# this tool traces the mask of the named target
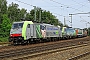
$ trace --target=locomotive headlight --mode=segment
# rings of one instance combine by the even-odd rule
[[[11,33],[10,36],[13,36]]]

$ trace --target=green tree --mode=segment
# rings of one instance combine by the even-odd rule
[[[35,16],[34,18],[35,15],[35,12],[33,8],[30,12],[30,20],[34,21],[35,20]]]
[[[62,25],[61,21],[57,21],[59,22],[58,25],[62,27],[63,27],[63,23]]]
[[[3,37],[9,36],[9,32],[11,27],[10,19],[9,19],[7,14],[4,14],[3,16],[3,20],[1,25],[3,25],[1,27],[3,35]]]
[[[22,8],[19,13],[19,14],[20,17],[18,18],[22,19],[26,19],[27,11],[26,9]]]
[[[59,21],[56,17],[57,16],[55,16],[51,13],[49,12],[51,11],[42,10],[41,8],[41,20],[42,22],[51,24],[55,25],[59,25],[62,26],[64,25],[60,22]],[[33,8],[30,12],[31,13],[27,15],[30,19],[31,20],[33,21],[35,18],[34,16],[35,12]],[[36,18],[37,22],[41,21],[39,20],[39,15],[40,11],[37,10],[36,13]]]
[[[15,3],[14,5],[13,1],[10,5],[9,3],[8,12],[7,11],[8,15],[9,19],[10,17],[11,22],[18,21],[18,19],[19,15],[18,17],[20,10],[18,7],[19,5]]]
[[[5,14],[6,14],[7,10],[7,1],[5,0],[0,0],[0,23],[2,23],[2,15]]]

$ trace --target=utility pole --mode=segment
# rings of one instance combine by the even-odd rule
[[[66,25],[65,16],[64,17],[64,27]]]
[[[72,14],[68,14],[71,15],[70,18],[71,16],[71,26],[72,28]]]
[[[71,15],[71,28],[72,26],[72,13]]]
[[[87,26],[87,22],[86,25],[86,27],[88,30]]]
[[[70,18],[71,16],[71,26],[72,28],[72,15],[76,15],[81,14],[90,14],[90,12],[86,12],[88,13],[81,13],[69,14],[70,16],[71,14]]]
[[[34,16],[34,21],[37,22],[36,19],[36,13],[38,9],[39,12],[39,22],[41,22],[41,8],[34,6],[33,5],[35,13]]]
[[[41,22],[41,8],[39,8],[39,22]]]
[[[34,15],[34,20],[36,23],[36,6],[32,6],[34,7],[35,14]]]

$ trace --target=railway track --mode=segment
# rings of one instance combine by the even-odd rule
[[[7,46],[11,44],[10,42],[0,42],[0,47],[5,46]]]
[[[41,46],[46,45],[56,44],[61,43],[61,44],[65,42],[69,43],[68,42],[74,43],[73,40],[76,41],[78,41],[80,43],[84,42],[85,43],[84,39],[86,39],[88,41],[89,40],[88,37],[83,37],[85,38],[80,38],[67,40],[64,40],[52,42],[42,43],[33,44],[29,44],[27,47],[27,45],[23,45],[22,47],[22,45],[16,46],[11,45],[7,46],[0,46],[0,52],[7,51],[20,49],[23,49],[26,48],[24,49],[28,48]],[[79,39],[80,39],[80,40],[79,41]]]
[[[25,56],[17,57],[16,58],[14,57],[14,58],[12,58],[12,60],[24,60],[24,59],[28,59],[34,57],[42,55],[49,54],[49,53],[55,53],[55,52],[59,52],[59,51],[65,51],[65,50],[74,49],[74,48],[79,48],[79,47],[87,46],[88,44],[77,45],[77,46],[68,46],[69,47],[59,48],[60,49],[48,50],[48,51],[44,51],[45,52],[35,53],[35,54],[24,55]],[[70,59],[72,60],[73,58]],[[11,58],[10,58],[11,59]]]
[[[88,55],[90,55],[90,52],[85,52],[85,53],[72,57],[66,60],[77,60]]]
[[[51,51],[52,50],[60,51],[60,50],[56,50],[56,49],[60,48],[60,49],[64,47],[65,48],[65,47],[70,47],[70,46],[81,45],[81,44],[86,44],[84,46],[86,46],[86,45],[90,40],[86,38],[86,40],[85,39],[82,39],[82,40],[73,40],[73,41],[66,41],[66,42],[62,42],[61,43],[59,42],[59,43],[48,44],[47,42],[46,45],[34,46],[33,47],[29,47],[29,48],[16,49],[16,50],[8,50],[8,51],[2,51],[2,52],[0,52],[0,60],[4,58],[11,58],[11,57],[21,56],[21,55],[26,55],[29,54],[32,55],[31,57],[33,57],[33,56],[41,55],[41,54],[38,54],[38,53],[40,53],[40,52],[44,52],[44,51]],[[35,53],[37,53],[37,55],[34,55]],[[46,54],[46,53],[42,53],[42,54]],[[7,47],[9,49],[10,47]],[[68,49],[71,49],[71,48],[68,48]],[[67,49],[64,49],[64,50],[67,50]],[[15,46],[18,47],[18,46]],[[72,47],[75,48],[75,47]],[[55,52],[55,51],[52,51]],[[51,53],[51,52],[48,52]],[[26,58],[28,58],[26,57]],[[82,46],[83,46],[83,45]],[[80,47],[81,47],[81,46]],[[14,47],[15,48],[15,47]],[[2,48],[3,49],[3,48]],[[6,49],[6,48],[5,48]],[[20,58],[21,59],[21,58]],[[7,59],[6,60],[7,60]],[[16,60],[17,60],[17,59]]]
[[[78,45],[78,47],[81,47],[81,46],[86,46],[88,42],[89,43],[90,41],[89,40],[74,40],[74,41],[67,41],[67,42],[56,43],[56,44],[48,44],[48,45],[36,46],[36,47],[30,47],[31,48],[17,49],[17,50],[4,51],[4,52],[0,52],[0,59],[3,59],[3,58],[11,58],[11,57],[16,57],[16,56],[26,55],[29,54],[33,56],[29,56],[29,57],[34,57],[34,56],[41,55],[41,54],[47,54],[47,53],[41,53],[41,52],[44,52],[45,51],[46,52],[46,51],[50,51],[50,52],[48,52],[48,53],[51,53],[51,50],[52,50],[52,52],[55,52],[55,51],[60,51],[60,50],[58,50],[58,48],[61,49],[61,48],[70,47],[70,46],[74,46],[73,48],[77,48],[77,47],[75,47],[76,45]],[[72,49],[72,48],[66,48],[66,49],[62,49],[62,50]],[[18,59],[23,59],[28,57],[24,57],[24,58],[23,57],[22,58],[18,58]],[[83,43],[84,45],[82,45]],[[54,49],[55,51],[53,51]],[[57,49],[57,50],[56,49]],[[36,53],[36,54],[35,54]],[[38,53],[39,53],[39,54]],[[41,54],[40,53],[41,53]],[[17,60],[17,59],[16,59]]]

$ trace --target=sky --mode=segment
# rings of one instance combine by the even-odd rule
[[[90,0],[7,0],[8,5],[12,3],[13,2],[18,4],[19,6],[19,8],[24,8],[28,10],[26,11],[30,11],[30,10],[35,8],[32,6],[36,6],[42,8],[44,10],[49,11],[54,15],[55,15],[58,20],[59,18],[59,22],[60,20],[64,25],[64,17],[65,19],[65,23],[69,26],[71,26],[71,22],[70,24],[71,20],[71,18],[69,14],[75,14],[73,15],[72,15],[72,27],[75,28],[86,28],[90,27],[90,24],[86,23],[89,22],[90,22],[90,14],[83,14],[86,13],[90,12],[90,1],[89,3]],[[81,14],[76,14],[78,13],[83,13]],[[25,2],[27,4],[24,4]],[[24,3],[22,3],[23,1]]]

